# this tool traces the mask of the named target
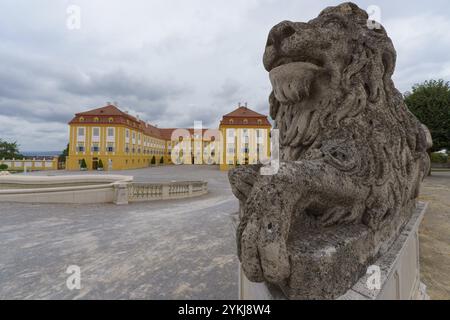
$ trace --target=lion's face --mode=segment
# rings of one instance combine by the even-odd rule
[[[356,24],[354,20],[345,19],[345,15],[340,14],[340,9],[335,12],[326,14],[307,23],[284,21],[273,27],[269,34],[263,60],[266,70],[270,72],[270,77],[276,99],[282,103],[298,103],[307,98],[321,87],[328,86],[337,87],[345,67],[351,58],[354,47],[348,39],[352,37],[349,33],[354,29],[349,28],[349,23]],[[320,85],[313,86],[320,80]]]
[[[303,147],[311,144],[317,131],[317,123],[323,116],[319,113],[334,112],[347,112],[345,105],[350,103],[356,108],[367,100],[377,100],[385,87],[383,83],[391,76],[395,62],[395,52],[391,42],[383,28],[373,30],[368,28],[368,14],[353,4],[346,3],[338,6],[327,8],[316,18],[307,23],[284,21],[273,27],[269,34],[263,59],[264,65],[269,74],[273,89],[271,100],[271,114],[280,133],[281,154],[283,160],[296,160],[300,157]],[[359,101],[349,101],[353,95],[358,97]],[[337,106],[330,111],[330,104]]]

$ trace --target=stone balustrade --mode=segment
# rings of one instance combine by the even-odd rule
[[[90,175],[48,176],[10,175],[0,176],[0,202],[61,203],[114,203],[118,205],[128,204],[130,202],[160,200],[178,199],[199,196],[207,193],[207,182],[199,181],[188,181],[164,183],[137,183],[133,182],[133,177],[116,175]]]
[[[128,186],[128,201],[132,202],[158,200],[177,199],[202,195],[207,193],[207,182],[199,181],[185,181],[181,182],[159,183],[130,183]]]

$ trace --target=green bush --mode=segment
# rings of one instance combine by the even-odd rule
[[[98,167],[99,169],[103,169],[104,167],[102,160],[100,159],[98,163]]]
[[[435,152],[436,153],[431,153],[431,162],[438,163],[447,163],[448,161],[448,155],[443,153],[439,153]]]
[[[153,165],[156,164],[156,159],[154,155],[151,160],[151,164]]]
[[[87,165],[85,159],[82,159],[81,163],[80,167],[81,165],[81,169],[86,169],[87,167]]]
[[[0,171],[4,171],[8,169],[8,165],[4,164],[0,164]]]

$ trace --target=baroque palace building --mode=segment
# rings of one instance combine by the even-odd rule
[[[266,116],[251,110],[245,106],[239,105],[237,109],[223,116],[218,129],[206,129],[196,125],[192,128],[160,128],[122,111],[114,105],[110,104],[103,107],[75,114],[74,118],[69,122],[70,137],[69,146],[69,155],[66,162],[66,170],[80,170],[84,161],[88,170],[118,170],[142,168],[154,165],[173,164],[220,164],[220,169],[226,170],[237,165],[254,164],[259,163],[263,158],[267,159],[270,155],[270,133],[271,125]]]

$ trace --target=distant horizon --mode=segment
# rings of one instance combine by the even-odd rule
[[[50,151],[46,150],[42,151],[36,150],[34,151],[19,151],[19,153],[25,156],[35,155],[37,156],[54,155],[58,155],[62,153],[62,149],[61,151],[57,150]]]

